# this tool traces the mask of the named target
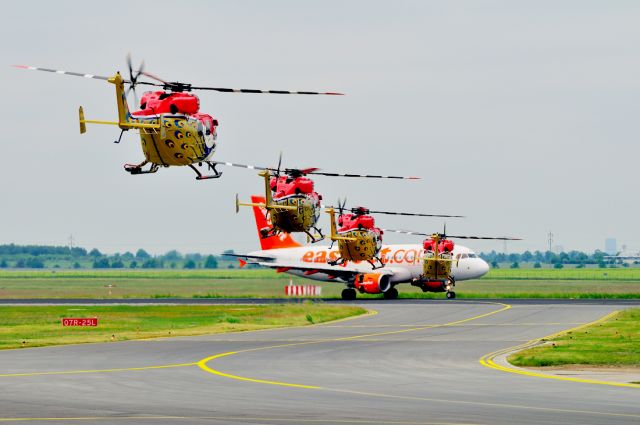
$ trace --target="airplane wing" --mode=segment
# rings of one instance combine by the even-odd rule
[[[240,258],[248,260],[266,260],[266,261],[275,259],[273,257],[265,256],[257,256],[253,255],[237,254],[225,253],[221,256],[226,256]]]
[[[236,254],[222,254],[242,259],[245,264],[251,264],[274,269],[278,272],[287,272],[293,270],[302,272],[308,276],[318,273],[324,273],[335,278],[340,278],[344,280],[349,280],[358,274],[373,273],[371,266],[367,263],[361,264],[349,264],[345,266],[334,266],[324,263],[311,263],[307,264],[295,263],[296,264],[282,262],[273,257]],[[375,273],[392,275],[395,274],[394,269],[385,267],[386,268],[376,270]],[[241,267],[245,265],[241,263]]]

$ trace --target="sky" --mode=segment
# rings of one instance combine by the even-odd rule
[[[640,248],[637,187],[640,113],[640,3],[633,1],[303,1],[225,1],[11,2],[3,7],[3,24],[0,28],[1,78],[3,85],[0,185],[0,243],[67,245],[72,234],[76,245],[111,252],[144,249],[155,254],[174,249],[184,252],[218,253],[229,248],[241,253],[259,248],[251,210],[233,211],[236,192],[244,199],[261,192],[262,182],[253,171],[224,168],[221,180],[197,181],[188,167],[166,168],[153,175],[131,176],[121,166],[143,160],[138,136],[130,130],[120,145],[112,144],[120,132],[113,126],[90,126],[84,136],[78,132],[77,107],[83,105],[87,118],[112,120],[116,116],[114,88],[106,82],[16,69],[14,63],[104,75],[126,70],[126,54],[146,62],[146,69],[166,79],[220,87],[298,90],[341,91],[344,97],[281,96],[200,92],[201,110],[220,120],[217,160],[274,167],[281,150],[286,167],[319,167],[324,171],[422,176],[421,181],[385,181],[316,177],[316,187],[328,204],[346,196],[350,205],[366,205],[372,209],[465,215],[446,222],[450,234],[522,237],[524,241],[510,243],[471,241],[462,243],[478,251],[546,250],[549,231],[565,250],[603,250],[605,238],[612,237],[631,248]],[[443,228],[443,219],[376,216],[378,226],[430,232]],[[419,237],[385,234],[385,243],[420,243]]]

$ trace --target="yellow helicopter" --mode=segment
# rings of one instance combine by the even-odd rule
[[[375,218],[370,214],[382,214],[404,216],[459,218],[464,216],[451,215],[429,214],[382,211],[373,211],[363,207],[350,208],[350,212],[344,213],[346,201],[338,202],[338,219],[336,225],[336,209],[329,206],[326,210],[330,217],[330,224],[332,244],[337,241],[340,257],[334,260],[326,261],[331,265],[339,265],[349,261],[368,261],[374,270],[385,266],[379,255],[382,245],[383,230],[375,226]]]
[[[115,86],[118,115],[118,121],[85,120],[83,108],[79,107],[80,133],[86,133],[86,124],[96,124],[117,125],[121,130],[120,136],[115,143],[119,143],[125,131],[132,129],[139,130],[142,149],[145,157],[143,162],[136,164],[125,164],[124,169],[132,175],[154,173],[161,167],[178,166],[188,166],[195,171],[197,180],[217,178],[223,174],[215,168],[215,163],[211,160],[216,148],[218,120],[207,114],[200,112],[200,101],[196,95],[189,93],[193,90],[203,90],[230,93],[257,93],[280,94],[321,95],[341,95],[343,93],[300,91],[239,89],[194,86],[188,83],[170,82],[144,71],[144,61],[136,72],[133,69],[130,56],[128,56],[129,79],[124,79],[119,72],[110,77],[22,65],[13,65],[18,68],[42,71],[108,81]],[[137,103],[135,88],[139,85],[160,87],[161,90],[144,92],[139,104],[141,110],[130,112],[126,98],[128,92],[132,90]],[[198,169],[206,165],[214,174],[205,175]],[[137,81],[142,75],[151,78],[156,82]],[[125,85],[129,85],[129,89],[125,93]],[[143,168],[149,163],[148,169]]]
[[[385,229],[386,231],[428,237],[423,242],[424,253],[422,263],[423,271],[422,275],[412,281],[412,285],[421,288],[423,292],[446,292],[446,297],[451,299],[455,298],[455,292],[452,290],[455,285],[455,280],[451,272],[453,263],[457,263],[460,258],[460,253],[454,255],[455,243],[450,239],[495,240],[509,240],[514,241],[522,239],[511,237],[497,237],[450,235],[446,235],[446,224],[443,233],[432,233],[432,234],[400,230]]]
[[[296,169],[292,168],[281,169],[282,156],[280,156],[277,168],[262,167],[218,161],[212,161],[216,164],[259,170],[259,176],[263,177],[265,190],[265,203],[246,203],[240,202],[236,194],[236,213],[240,206],[255,206],[266,209],[267,219],[272,223],[271,227],[261,229],[262,238],[266,238],[282,233],[304,232],[310,242],[315,243],[325,238],[322,232],[316,225],[322,209],[322,196],[314,190],[314,181],[306,176],[317,175],[337,177],[347,177],[397,179],[414,180],[418,177],[409,177],[319,172],[317,168]]]

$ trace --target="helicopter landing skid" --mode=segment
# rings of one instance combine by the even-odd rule
[[[208,165],[209,169],[213,170],[215,174],[211,175],[203,175],[193,164],[189,164],[189,167],[196,172],[197,175],[196,180],[202,180],[218,178],[222,176],[222,172],[220,172],[215,168],[216,164],[211,163],[207,161],[206,164]],[[201,162],[200,165],[202,164]]]
[[[148,163],[148,161],[145,161],[140,164],[125,164],[124,169],[132,175],[146,174],[153,173],[157,172],[159,167],[157,164],[153,164],[146,170],[142,167]]]
[[[314,235],[317,237],[314,237],[309,231],[305,231],[309,239],[308,242],[315,243],[324,240],[324,238],[325,238],[320,229],[319,229],[315,227],[312,228],[318,232],[318,235]]]

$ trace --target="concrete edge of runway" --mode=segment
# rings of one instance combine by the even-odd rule
[[[15,299],[0,299],[0,306],[17,305],[213,305],[236,304],[273,304],[300,303],[308,301],[336,304],[376,304],[380,303],[389,304],[439,304],[444,303],[448,304],[463,303],[506,303],[516,305],[565,304],[605,305],[619,305],[640,306],[640,298],[632,299],[581,299],[559,298],[513,298],[457,299],[453,300],[441,299],[406,298],[391,300],[369,298],[346,301],[339,299],[309,298],[107,298],[102,299],[96,298],[19,298]]]

